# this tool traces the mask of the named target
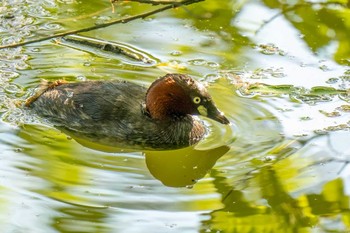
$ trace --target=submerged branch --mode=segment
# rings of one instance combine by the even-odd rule
[[[97,39],[79,35],[69,35],[62,38],[62,40],[56,40],[56,43],[71,47],[82,49],[86,46],[88,48],[86,49],[93,48],[99,49],[102,52],[110,53],[114,55],[119,55],[124,57],[131,61],[139,62],[144,64],[143,65],[151,66],[155,65],[158,61],[157,59],[151,56],[146,54],[144,51],[138,50],[127,45],[121,43]]]
[[[116,24],[123,23],[127,23],[134,20],[142,18],[145,18],[163,11],[185,5],[188,5],[199,2],[203,1],[205,0],[184,0],[180,2],[170,2],[170,4],[160,8],[137,15],[125,18],[119,19],[106,23],[93,26],[85,28],[59,33],[41,38],[33,40],[8,45],[4,45],[0,46],[0,49],[9,48],[13,48],[26,45],[44,41],[51,39],[79,33],[86,32],[98,29],[103,28]]]

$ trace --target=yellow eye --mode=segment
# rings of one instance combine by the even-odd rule
[[[193,101],[195,104],[199,104],[201,102],[201,98],[199,97],[195,97],[194,96]]]

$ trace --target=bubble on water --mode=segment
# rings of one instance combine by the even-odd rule
[[[294,137],[299,137],[297,138],[306,137],[309,135],[306,133],[301,133],[299,134],[293,134]]]
[[[286,54],[286,53],[275,45],[271,43],[267,44],[261,44],[257,46],[258,51],[263,54],[268,55],[273,55],[277,54],[283,56]]]
[[[329,132],[332,131],[337,131],[342,130],[349,129],[350,127],[348,124],[338,124],[340,125],[330,126],[324,129]]]
[[[270,162],[275,160],[277,158],[275,156],[269,155],[267,157],[266,155],[263,159],[263,162]]]
[[[14,94],[18,93],[22,91],[21,88],[14,84],[8,84],[4,89],[5,92],[9,94]]]
[[[13,148],[14,152],[19,153],[24,151],[24,149],[22,148],[14,148],[14,150]]]
[[[321,129],[316,129],[318,130],[314,130],[314,133],[320,135],[325,135],[329,133],[325,130]]]
[[[98,16],[93,18],[97,19],[96,20],[95,24],[98,25],[103,24],[111,20],[111,17],[109,16]]]
[[[220,64],[219,64],[215,62],[208,62],[207,65],[212,68],[216,68],[220,67]]]
[[[48,23],[41,25],[39,29],[43,30],[47,30],[49,31],[54,30],[58,30],[62,28],[62,25],[61,25],[57,23]]]
[[[298,94],[296,92],[296,95],[291,96],[291,98],[297,100],[301,101],[310,105],[315,105],[316,103],[329,102],[333,100],[333,97],[329,95],[325,95],[307,94],[309,93],[302,94],[304,93]]]
[[[277,68],[271,67],[273,68],[260,69],[262,68],[257,69],[253,72],[249,78],[254,79],[260,79],[277,78],[281,78],[286,77],[286,75],[283,68]]]
[[[339,78],[330,78],[325,82],[328,84],[334,84],[338,82],[339,80]]]
[[[2,44],[6,45],[9,44],[15,44],[20,42],[21,38],[20,38],[16,36],[9,36],[7,37],[3,37],[2,40]]]
[[[262,72],[259,71],[261,70],[259,70],[255,72],[249,77],[252,79],[265,79],[269,77],[264,73]]]
[[[323,71],[328,71],[331,69],[329,67],[323,64],[324,65],[319,66],[319,68]]]
[[[214,82],[219,78],[221,77],[216,74],[207,74],[204,78],[199,81],[206,82]]]
[[[169,228],[173,228],[177,226],[177,224],[173,224],[175,223],[171,224],[167,224],[167,225]]]
[[[10,71],[1,71],[0,76],[1,78],[10,79],[17,78],[20,74],[16,72]]]
[[[50,11],[46,10],[43,6],[34,5],[28,8],[28,13],[29,11],[31,16],[32,15],[36,17],[50,17],[51,15]],[[49,1],[46,1],[45,3],[47,7],[49,2]],[[51,6],[48,7],[54,7],[54,6],[52,3]]]
[[[207,62],[203,59],[193,59],[195,60],[190,60],[187,62],[191,65],[199,66],[203,66],[207,64]]]
[[[26,63],[23,61],[19,61],[15,63],[15,68],[18,70],[26,70],[30,68],[30,66]]]
[[[341,106],[336,109],[343,112],[350,112],[350,105],[341,105]]]
[[[39,48],[32,48],[31,51],[34,52],[40,52],[42,50]]]
[[[78,81],[86,81],[87,80],[86,76],[82,75],[77,75],[76,78]]]
[[[342,115],[337,111],[328,112],[321,110],[318,111],[327,117],[337,117]]]
[[[343,94],[339,94],[339,98],[342,99],[342,100],[350,103],[350,93],[341,93]]]
[[[301,119],[299,120],[306,121],[313,119],[312,118],[308,116],[304,116],[299,118]]]
[[[175,50],[177,51],[172,51],[170,54],[170,55],[175,56],[179,56],[183,54],[181,51],[179,51]]]

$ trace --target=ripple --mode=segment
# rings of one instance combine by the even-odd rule
[[[325,82],[328,84],[334,84],[338,82],[339,80],[339,78],[330,78]]]
[[[1,40],[2,45],[6,45],[15,44],[21,42],[22,38],[21,38],[17,36],[4,36],[6,37],[2,37]]]
[[[258,145],[269,144],[272,142],[281,140],[283,138],[281,135],[281,124],[276,116],[257,101],[253,99],[241,98],[236,95],[236,87],[228,82],[231,81],[230,76],[225,76],[224,78],[218,79],[214,85],[209,88],[213,96],[221,96],[217,99],[214,99],[220,109],[224,112],[226,116],[232,123],[224,138],[233,140],[228,144],[236,149],[240,148],[243,150],[248,147],[255,146],[258,148],[262,148]],[[222,131],[225,127],[221,127]]]
[[[14,68],[18,70],[26,70],[30,68],[30,66],[27,62],[23,61],[19,61],[15,63],[14,64]]]
[[[12,83],[8,85],[4,88],[4,92],[8,94],[18,94],[22,92],[22,88],[17,85],[16,85]]]
[[[177,51],[172,51],[170,54],[170,55],[175,56],[181,56],[183,53],[180,51],[175,50]]]
[[[95,24],[98,25],[104,24],[111,20],[112,18],[109,16],[96,16],[92,18],[95,19]]]
[[[63,28],[63,26],[61,24],[57,23],[47,23],[43,24],[39,26],[39,30],[46,30],[50,31],[55,30],[59,30]]]
[[[0,78],[3,79],[7,80],[12,79],[19,77],[20,74],[18,72],[10,71],[1,71],[0,74]]]
[[[187,64],[195,66],[202,66],[212,68],[216,68],[220,67],[220,64],[202,59],[195,59],[187,61]]]
[[[31,16],[39,18],[42,18],[51,17],[51,12],[45,9],[43,6],[39,5],[34,5],[28,8],[28,12]],[[46,1],[43,3],[47,6],[45,7],[54,7],[54,6],[53,2],[47,1]]]
[[[256,47],[260,53],[267,55],[275,55],[275,54],[283,56],[286,55],[286,52],[279,48],[274,44],[261,44]]]
[[[342,93],[344,94],[339,94],[339,98],[348,103],[350,103],[350,93]]]

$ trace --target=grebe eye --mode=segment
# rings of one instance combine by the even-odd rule
[[[199,104],[201,102],[201,98],[199,97],[195,97],[194,96],[193,101],[195,104]]]

